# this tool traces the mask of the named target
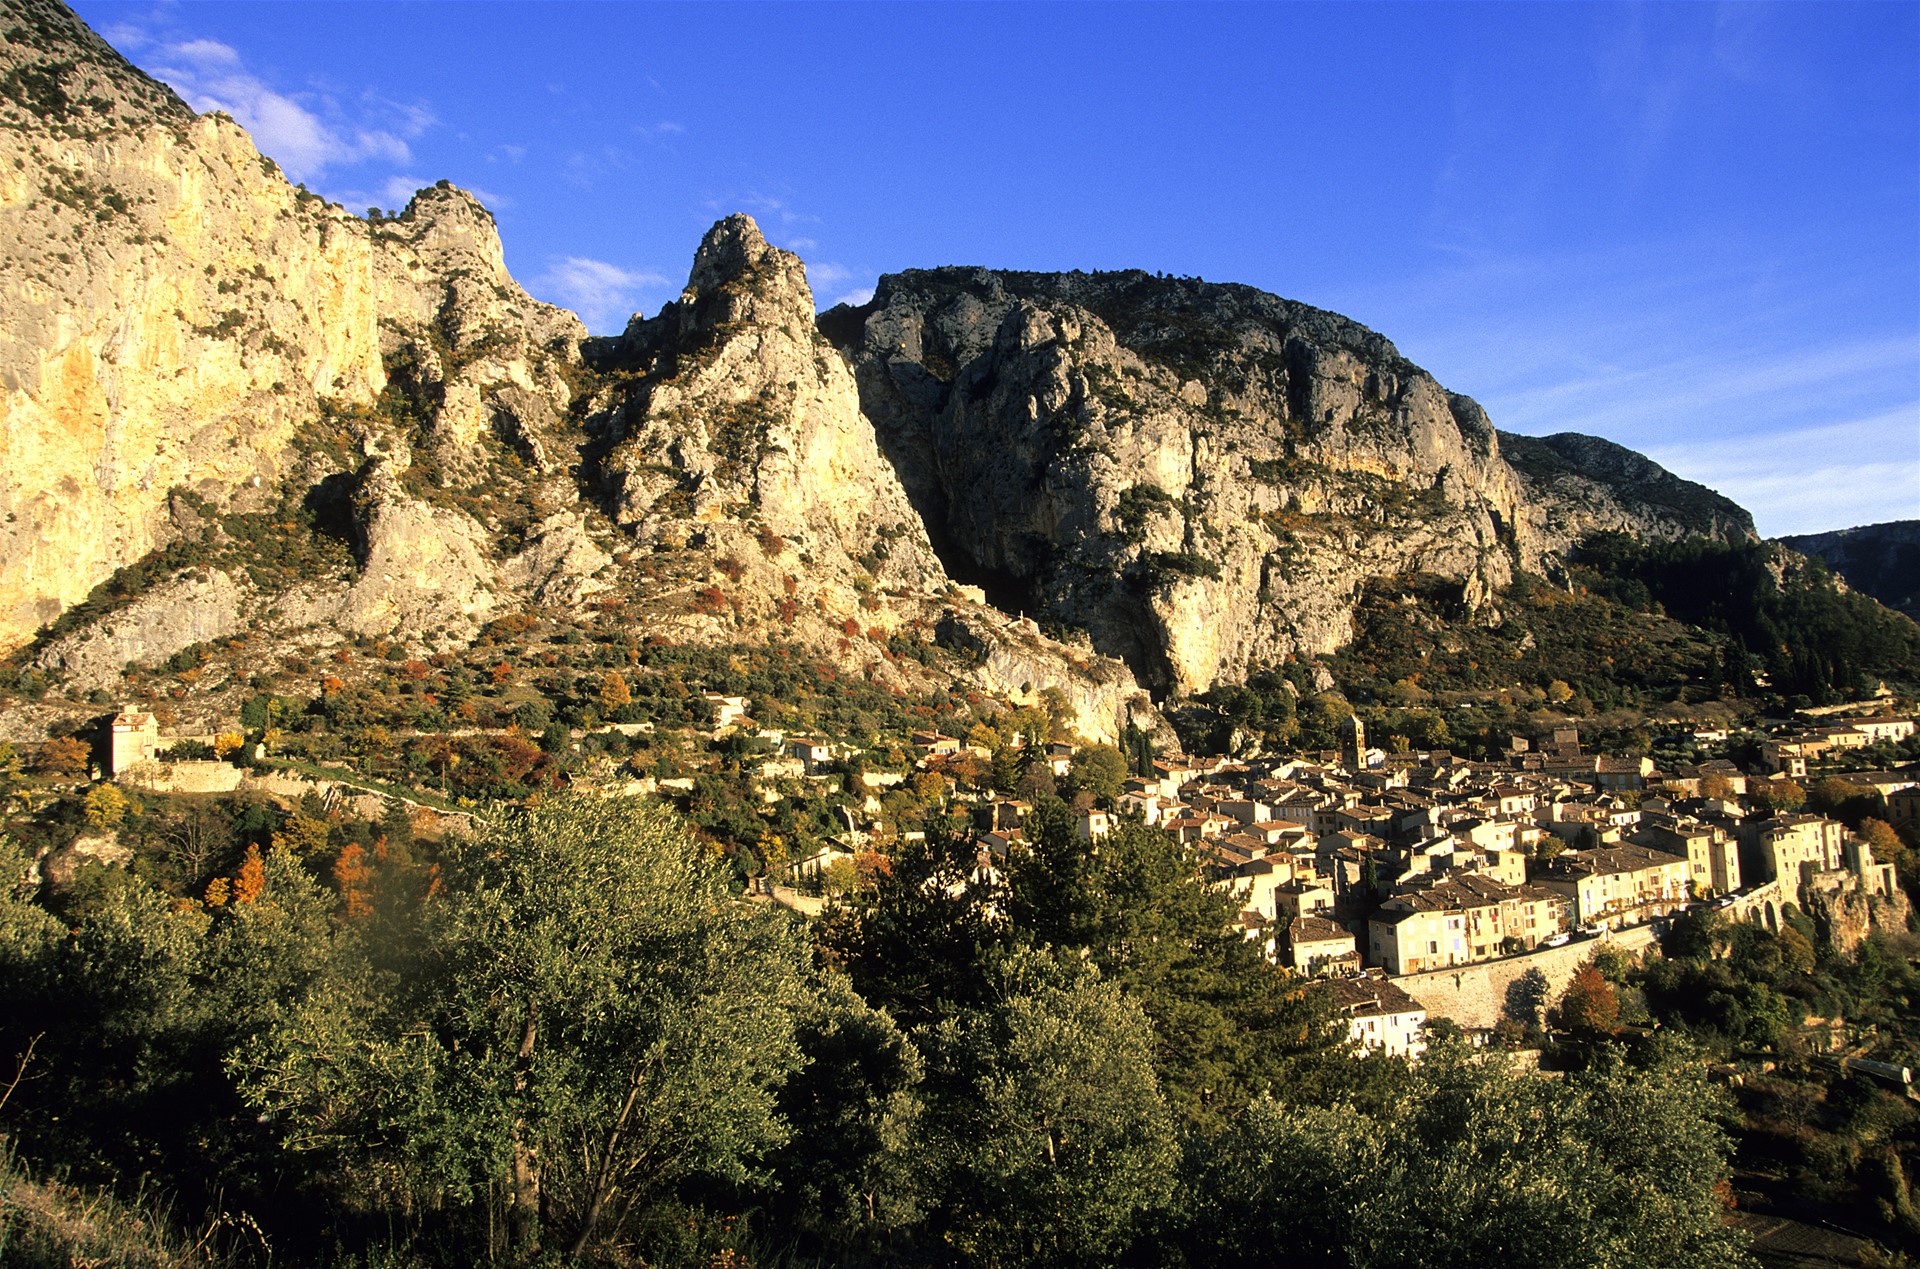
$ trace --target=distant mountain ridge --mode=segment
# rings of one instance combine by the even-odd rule
[[[1920,520],[1902,520],[1814,534],[1784,536],[1774,540],[1798,552],[1821,559],[1852,586],[1890,607],[1920,621]]]

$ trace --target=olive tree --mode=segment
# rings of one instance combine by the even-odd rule
[[[780,1084],[801,1063],[794,1014],[806,995],[806,956],[788,917],[734,899],[720,861],[696,845],[667,810],[651,802],[562,797],[509,813],[479,840],[451,851],[441,891],[425,908],[422,957],[391,990],[324,1001],[250,1053],[252,1095],[265,1110],[286,1117],[289,1145],[375,1161],[413,1194],[476,1207],[504,1194],[509,1237],[523,1251],[560,1237],[576,1256],[684,1175],[701,1174],[739,1182],[786,1134],[775,1104]]]

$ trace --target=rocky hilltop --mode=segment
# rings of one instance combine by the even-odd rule
[[[1535,571],[1588,532],[1609,527],[1671,535],[1746,525],[1737,507],[1712,524],[1668,491],[1683,484],[1642,458],[1637,467],[1615,460],[1604,441],[1582,450],[1564,438],[1521,446],[1566,457],[1512,467],[1483,410],[1406,360],[1386,338],[1346,318],[1244,287],[1128,272],[1044,274],[949,268],[885,276],[870,304],[826,313],[821,323],[854,363],[863,406],[952,572],[1012,604],[1085,629],[1156,688],[1182,693],[1243,676],[1251,666],[1332,651],[1350,638],[1352,607],[1368,579],[1423,572],[1457,580],[1469,607],[1493,619],[1492,600],[1519,567]]]
[[[605,442],[598,477],[614,518],[644,544],[726,533],[726,526],[779,535],[818,563],[844,575],[849,561],[869,559],[876,579],[938,590],[947,583],[921,522],[875,443],[847,366],[816,329],[813,298],[799,257],[768,244],[751,218],[735,214],[713,227],[700,244],[684,294],[652,319],[637,317],[619,339],[595,342],[590,355],[595,368],[616,381],[596,402],[588,426]]]
[[[1677,477],[1646,457],[1604,439],[1575,433],[1562,433],[1538,438],[1501,432],[1501,452],[1520,479],[1526,492],[1529,518],[1538,541],[1562,552],[1593,532],[1613,531],[1666,540],[1695,536],[1740,542],[1756,535],[1751,517],[1743,508],[1706,487]]]

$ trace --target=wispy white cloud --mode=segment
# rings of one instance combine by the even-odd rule
[[[822,262],[807,265],[809,283],[814,293],[817,306],[823,310],[839,304],[858,306],[869,301],[875,292],[874,277],[871,271],[854,269],[834,262]]]
[[[410,141],[438,122],[424,105],[394,101],[370,93],[348,103],[327,92],[282,90],[247,67],[240,52],[231,45],[209,38],[170,38],[127,23],[113,28],[113,42],[121,48],[141,52],[147,70],[170,84],[195,110],[225,112],[247,129],[263,153],[271,156],[296,181],[314,181],[332,170],[364,164],[401,166],[412,160]]]
[[[1648,447],[1648,455],[1677,474],[1709,485],[1753,512],[1759,529],[1766,536],[1823,531],[1890,520],[1920,518],[1920,408],[1920,404],[1838,423],[1766,433],[1698,439]]]
[[[623,171],[634,161],[632,153],[619,146],[603,146],[593,151],[575,151],[569,154],[563,166],[563,179],[583,190],[594,189],[609,175]]]
[[[669,279],[657,272],[631,269],[589,257],[569,256],[554,259],[544,272],[526,282],[531,294],[575,311],[592,331],[606,333],[622,329],[631,315],[639,310],[649,293],[671,285]]]
[[[1822,530],[1887,518],[1912,518],[1920,501],[1920,348],[1898,326],[1844,326],[1821,316],[1849,311],[1868,286],[1842,271],[1828,273],[1819,291],[1811,290],[1792,269],[1743,243],[1659,243],[1547,257],[1480,251],[1466,245],[1440,254],[1440,263],[1385,288],[1332,297],[1332,305],[1394,335],[1401,349],[1451,388],[1477,397],[1501,429],[1534,434],[1569,431],[1598,435],[1635,449],[1744,505],[1767,534]]]
[[[1572,430],[1619,436],[1662,432],[1688,420],[1725,416],[1748,404],[1774,411],[1783,400],[1826,400],[1865,380],[1897,375],[1911,366],[1915,352],[1908,340],[1877,339],[1837,345],[1750,351],[1740,355],[1704,354],[1643,364],[1617,363],[1595,365],[1581,373],[1500,394],[1505,426],[1518,430]]]

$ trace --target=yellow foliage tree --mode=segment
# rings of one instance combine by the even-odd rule
[[[325,821],[297,813],[290,817],[272,837],[272,848],[278,850],[287,850],[300,859],[309,859],[325,851],[327,847],[329,827]]]
[[[599,699],[602,708],[610,713],[626,706],[632,702],[630,689],[623,675],[616,670],[610,670],[603,679],[600,690]]]
[[[119,789],[109,784],[102,784],[90,791],[85,800],[85,817],[89,825],[98,829],[107,829],[117,824],[124,818],[129,806],[128,799]]]

